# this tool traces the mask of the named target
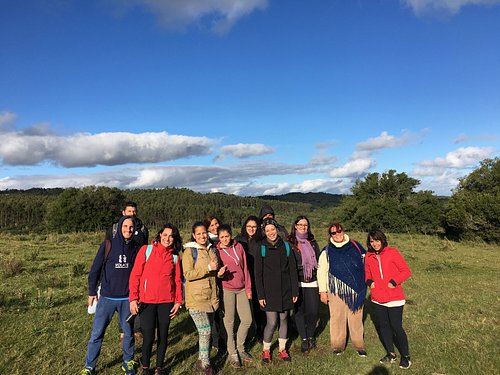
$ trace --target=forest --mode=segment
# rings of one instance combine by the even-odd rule
[[[349,230],[365,231],[376,227],[389,232],[442,235],[451,240],[478,239],[488,242],[500,242],[500,158],[482,160],[479,167],[463,178],[449,199],[436,196],[430,191],[418,191],[419,180],[393,170],[382,173],[371,173],[356,181],[349,195],[339,195],[323,193],[291,193],[280,196],[244,197],[221,193],[199,193],[183,188],[173,188],[122,190],[117,188],[90,186],[81,188],[51,189],[5,190],[0,192],[0,231],[14,233],[61,233],[102,231],[119,218],[124,202],[131,200],[137,203],[139,210],[138,215],[149,228],[158,228],[168,221],[185,231],[195,221],[205,218],[209,214],[214,214],[238,231],[247,216],[257,215],[262,205],[272,205],[279,222],[288,227],[297,215],[306,215],[318,226],[326,227],[330,221],[341,221]]]

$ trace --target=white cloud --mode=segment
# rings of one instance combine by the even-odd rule
[[[0,158],[5,165],[34,165],[44,162],[48,162],[65,167],[92,167],[98,165],[117,165],[129,163],[150,163],[173,160],[193,156],[210,154],[215,141],[206,137],[191,137],[179,135],[171,135],[165,132],[154,133],[150,132],[137,134],[124,132],[91,134],[87,133],[82,133],[66,136],[42,135],[46,128],[31,128],[27,135],[23,132],[10,132],[2,134],[3,140],[0,144]]]
[[[367,158],[359,158],[348,161],[344,166],[335,168],[330,171],[329,175],[335,178],[356,177],[360,177],[368,173],[370,169],[376,165],[375,159]]]
[[[468,168],[476,166],[481,161],[492,156],[496,150],[492,147],[463,147],[450,152],[443,158],[439,157],[431,161],[425,160],[419,163],[420,166],[425,167],[457,168],[459,169],[464,168]]]
[[[499,4],[500,0],[403,0],[403,3],[410,7],[416,15],[433,12],[444,12],[452,14],[458,13],[462,7],[470,5],[492,5]]]
[[[273,152],[273,148],[270,147],[263,144],[241,144],[229,145],[224,146],[220,148],[221,154],[217,158],[218,160],[222,160],[228,155],[238,158],[242,159],[247,158],[254,156],[269,154]]]
[[[378,137],[370,138],[366,141],[356,144],[356,151],[365,151],[370,152],[375,151],[380,149],[400,147],[405,145],[409,143],[411,139],[410,134],[406,132],[399,138],[388,134],[388,132],[384,131]]]
[[[330,155],[326,153],[322,152],[321,152],[317,154],[311,159],[311,164],[315,166],[327,165],[331,165],[335,163],[337,161],[337,157],[333,155]]]
[[[136,6],[148,9],[156,16],[160,24],[167,28],[181,30],[192,24],[197,24],[207,28],[216,33],[226,33],[240,19],[256,10],[264,10],[267,6],[268,0],[130,0],[126,1],[122,0],[113,0],[111,1],[120,11],[125,11]]]

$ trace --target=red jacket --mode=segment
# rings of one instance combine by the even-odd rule
[[[167,303],[172,302],[183,304],[182,289],[182,280],[181,257],[177,255],[177,260],[174,267],[174,259],[171,248],[166,248],[159,243],[155,243],[147,261],[145,256],[147,245],[142,246],[137,255],[129,280],[129,287],[130,291],[129,298],[130,301],[137,300],[149,304]]]
[[[381,303],[403,300],[405,299],[401,283],[406,280],[411,276],[411,271],[400,253],[396,248],[385,247],[379,254],[372,251],[367,252],[365,258],[365,281],[372,280],[375,284],[374,288],[370,288],[371,297],[373,301]],[[396,288],[389,288],[388,284],[392,279],[396,284]]]

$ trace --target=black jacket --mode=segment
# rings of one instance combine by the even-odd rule
[[[299,285],[295,258],[290,244],[290,254],[287,256],[286,245],[280,237],[275,245],[270,244],[265,238],[260,244],[266,247],[264,257],[261,248],[256,252],[255,261],[255,280],[256,288],[259,300],[266,299],[266,305],[262,310],[281,312],[292,309],[294,305],[291,298],[299,296]]]

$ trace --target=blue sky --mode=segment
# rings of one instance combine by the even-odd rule
[[[416,190],[431,190],[440,195],[450,195],[459,178],[470,173],[483,159],[500,156],[500,0],[233,0],[67,0],[0,1],[0,190],[98,185],[126,188],[186,187],[200,192],[223,192],[243,195],[282,194],[290,191],[348,193],[354,182],[368,173],[396,170],[422,181]]]

